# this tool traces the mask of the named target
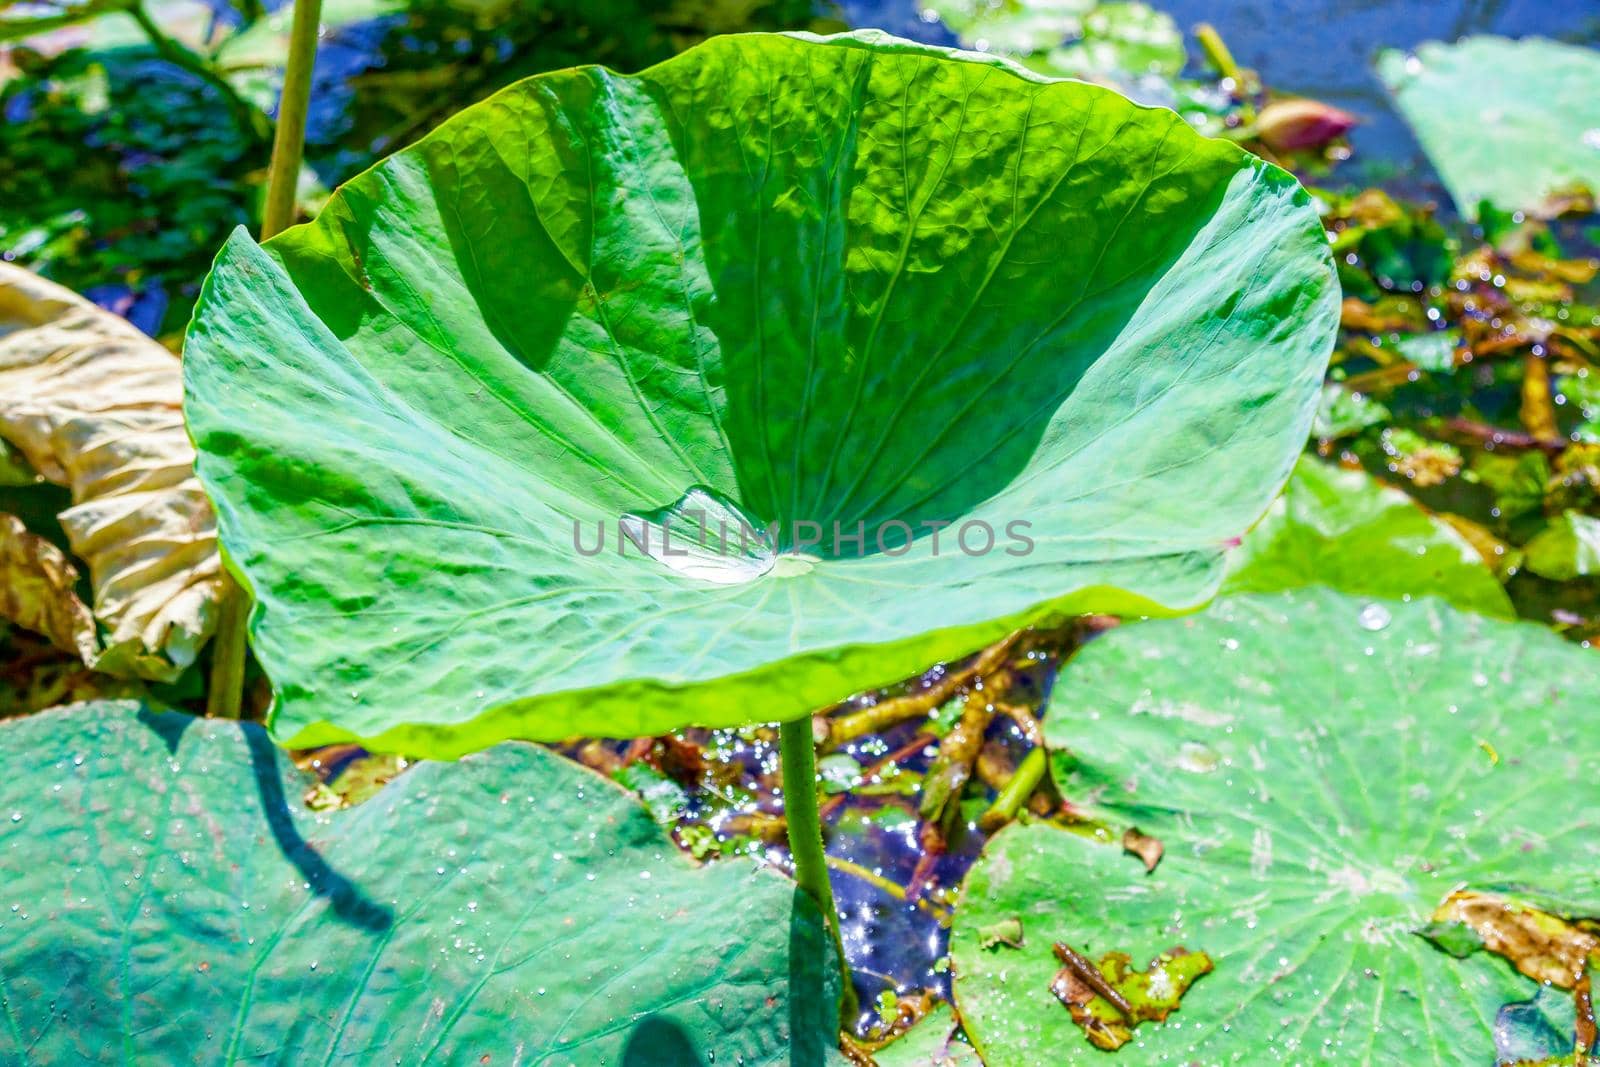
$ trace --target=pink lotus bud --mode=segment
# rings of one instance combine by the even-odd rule
[[[1357,118],[1348,112],[1312,99],[1296,99],[1271,102],[1260,111],[1256,124],[1259,140],[1273,151],[1287,152],[1321,146],[1343,135],[1357,123]]]

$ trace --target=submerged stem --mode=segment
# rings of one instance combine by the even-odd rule
[[[854,1015],[849,1006],[854,1000],[837,913],[832,893],[817,801],[815,746],[811,717],[805,717],[780,724],[780,747],[785,819],[796,883],[815,903],[822,913],[838,952],[843,981],[842,1013]]]
[[[999,792],[990,808],[980,819],[980,825],[984,830],[992,832],[1014,820],[1043,780],[1046,769],[1046,753],[1043,745],[1037,744],[1027,754],[1003,789]]]

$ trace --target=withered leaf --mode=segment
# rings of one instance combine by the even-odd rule
[[[1164,853],[1164,844],[1156,837],[1144,834],[1135,827],[1131,827],[1124,832],[1121,842],[1124,850],[1136,856],[1144,863],[1147,873],[1155,871]]]
[[[1213,970],[1213,962],[1205,952],[1191,952],[1179,945],[1157,956],[1143,972],[1132,969],[1130,956],[1124,952],[1110,951],[1094,962],[1064,944],[1056,943],[1057,955],[1065,964],[1052,981],[1051,990],[1068,1009],[1075,1024],[1081,1027],[1091,1044],[1103,1050],[1112,1051],[1131,1041],[1133,1029],[1143,1022],[1161,1022],[1180,1007],[1180,1001],[1194,981]]]
[[[1432,916],[1429,926],[1418,932],[1451,954],[1462,955],[1471,950],[1471,937],[1458,929],[1463,927],[1481,941],[1483,949],[1506,958],[1523,976],[1572,991],[1583,977],[1590,954],[1600,949],[1600,937],[1556,916],[1498,894],[1457,890],[1449,895]]]
[[[19,517],[0,512],[0,616],[46,636],[58,649],[81,656],[89,663],[99,653],[94,618],[74,589],[79,574],[68,558],[50,542],[28,531]]]
[[[59,515],[74,554],[89,564],[95,616],[108,633],[104,647],[73,644],[90,665],[113,674],[168,681],[192,663],[212,630],[221,572],[212,510],[192,470],[194,454],[183,423],[180,360],[119,317],[99,309],[71,291],[14,266],[0,262],[0,434],[42,478],[69,487],[74,505]]]

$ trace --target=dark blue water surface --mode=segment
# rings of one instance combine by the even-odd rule
[[[1350,139],[1356,155],[1339,173],[1351,183],[1429,174],[1427,164],[1405,124],[1392,109],[1372,67],[1377,54],[1385,48],[1413,48],[1428,40],[1453,40],[1465,35],[1541,36],[1600,46],[1600,0],[1150,0],[1152,7],[1169,13],[1186,33],[1204,21],[1216,27],[1240,64],[1258,71],[1267,85],[1277,90],[1321,99],[1359,115],[1362,122]],[[928,43],[955,44],[944,25],[924,19],[919,0],[841,0],[847,18],[853,26],[871,26]],[[1419,190],[1443,198],[1443,191],[1434,186]],[[1190,42],[1191,64],[1199,58],[1198,49]]]

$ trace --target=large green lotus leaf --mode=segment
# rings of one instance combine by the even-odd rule
[[[1448,524],[1422,510],[1405,492],[1383,485],[1361,470],[1346,470],[1305,456],[1262,521],[1243,540],[1239,550],[1231,555],[1223,593],[1269,592],[1321,584],[1349,594],[1400,599],[1434,595],[1467,610],[1509,619],[1516,613],[1502,586],[1474,548]]]
[[[1546,214],[1553,197],[1579,187],[1600,195],[1600,51],[1536,38],[1515,41],[1494,37],[1469,37],[1453,45],[1429,42],[1410,54],[1391,50],[1379,56],[1378,71],[1463,215],[1474,218],[1484,200],[1501,209]]]
[[[1140,1025],[1115,1060],[1130,1063],[1492,1063],[1496,1014],[1502,1005],[1530,999],[1537,986],[1487,952],[1455,959],[1416,934],[1448,893],[1461,886],[1558,902],[1571,915],[1600,915],[1600,783],[1595,723],[1600,657],[1539,627],[1458,612],[1436,600],[1377,602],[1307,588],[1290,593],[1222,599],[1200,617],[1122,627],[1082,650],[1062,678],[1072,702],[1046,720],[1057,782],[1073,803],[1107,824],[1113,841],[1130,825],[1163,841],[1166,853],[1153,872],[1119,847],[1045,824],[1013,827],[994,837],[965,884],[951,941],[957,1006],[988,1067],[1058,1063],[1103,1063],[1049,987],[1059,966],[1050,945],[1061,940],[1088,957],[1125,951],[1138,969],[1174,946],[1209,954],[1216,968],[1196,981],[1166,1023]],[[983,929],[1016,917],[1023,925],[1023,948],[981,948]]]
[[[508,744],[455,765],[424,763],[350,811],[314,816],[299,801],[308,783],[257,727],[105,703],[79,705],[0,725],[0,750],[10,754],[0,788],[0,1006],[0,1063],[397,1063],[619,1065],[830,1062],[837,1011],[836,966],[818,915],[788,880],[738,863],[693,867],[631,796],[592,773],[534,745]]]
[[[355,737],[373,747],[448,756],[508,737],[654,734],[683,725],[788,720],[861,689],[888,683],[1054,612],[1170,613],[1204,603],[1218,583],[1224,546],[1260,516],[1304,441],[1338,312],[1327,240],[1303,190],[1285,173],[1102,88],[1030,77],[1004,63],[884,38],[746,35],[717,39],[633,78],[582,67],[514,85],[343,187],[318,219],[258,247],[241,233],[226,246],[208,282],[187,342],[188,415],[232,563],[255,594],[254,645],[276,686],[275,736],[295,746]],[[663,510],[728,523],[727,552],[668,557],[623,543],[616,524],[657,520]],[[781,531],[773,546],[734,536],[742,519]],[[803,552],[811,522],[827,541]]]

